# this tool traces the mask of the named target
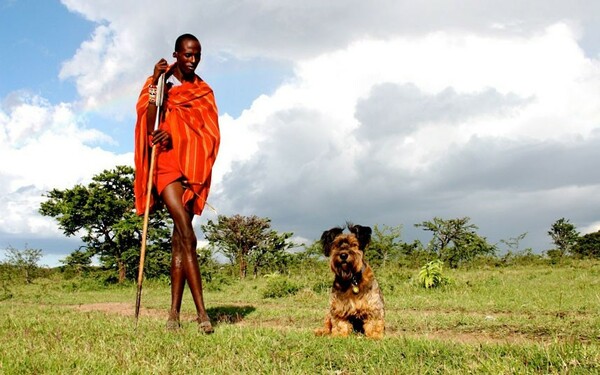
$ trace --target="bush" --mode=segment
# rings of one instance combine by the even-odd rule
[[[332,282],[329,280],[326,281],[324,280],[314,283],[311,289],[314,292],[318,294],[330,292],[332,287]]]
[[[202,278],[208,280],[204,284],[206,290],[215,292],[222,291],[225,287],[233,284],[239,280],[226,272],[217,270],[211,274],[211,278],[205,278],[204,272],[202,272]]]
[[[550,264],[559,264],[564,257],[564,253],[557,249],[551,249],[546,251],[546,254],[549,259]]]
[[[419,286],[426,288],[434,288],[448,283],[448,278],[443,275],[443,262],[438,259],[429,262],[422,267],[418,275],[418,282]]]
[[[269,278],[267,285],[265,289],[262,294],[263,298],[279,298],[287,296],[296,294],[300,289],[300,287],[286,278],[277,276]]]

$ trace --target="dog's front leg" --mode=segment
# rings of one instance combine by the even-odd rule
[[[331,321],[332,326],[331,331],[331,335],[334,336],[346,337],[352,332],[353,328],[352,324],[348,321],[346,320],[336,319],[332,318]]]
[[[324,327],[316,329],[314,334],[321,336],[326,335],[330,335],[332,331],[332,327],[331,316],[328,314],[325,319],[324,326]]]
[[[364,321],[364,328],[365,336],[376,339],[380,339],[384,337],[385,324],[383,319],[373,318]]]

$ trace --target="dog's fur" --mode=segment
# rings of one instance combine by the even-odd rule
[[[371,268],[364,259],[364,251],[371,239],[371,228],[359,225],[354,225],[347,223],[350,234],[343,234],[343,228],[337,227],[323,232],[321,239],[324,255],[330,257],[330,267],[335,276],[330,296],[330,309],[325,320],[325,326],[315,331],[319,335],[348,336],[353,330],[362,333],[371,338],[382,338],[384,333],[384,303],[382,294]]]

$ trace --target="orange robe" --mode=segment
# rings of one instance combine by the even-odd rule
[[[193,200],[191,208],[194,214],[201,215],[210,189],[212,169],[217,156],[220,142],[220,134],[218,122],[218,113],[212,89],[200,77],[196,76],[194,82],[185,82],[178,86],[165,88],[165,96],[161,110],[159,128],[169,132],[172,140],[172,148],[169,152],[169,158],[160,154],[157,159],[157,165],[167,159],[171,162],[173,170],[179,170],[178,176],[160,174],[155,171],[153,182],[154,186],[163,186],[180,178],[187,183],[182,199],[185,207]],[[135,146],[134,157],[136,170],[134,184],[135,202],[137,214],[142,216],[145,210],[151,146],[147,130],[148,87],[153,78],[149,76],[142,89],[136,106],[137,116],[135,132]],[[160,181],[161,176],[166,176],[172,181]],[[150,210],[154,205],[154,197],[150,198]],[[159,153],[166,152],[157,147]]]

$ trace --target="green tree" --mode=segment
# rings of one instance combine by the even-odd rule
[[[547,234],[552,238],[552,240],[561,257],[571,252],[573,248],[576,244],[579,238],[579,234],[573,224],[568,221],[570,220],[562,218],[554,222]]]
[[[80,275],[89,269],[92,263],[93,253],[87,251],[83,251],[81,248],[74,251],[69,255],[60,261],[68,270],[71,270],[78,275]]]
[[[458,218],[446,220],[436,217],[431,221],[425,221],[419,224],[415,224],[416,227],[420,227],[427,231],[432,232],[433,236],[429,244],[429,251],[437,254],[439,258],[454,268],[461,263],[469,261],[480,255],[494,254],[496,250],[495,246],[489,244],[485,238],[480,236],[475,231],[479,228],[474,224],[469,223],[470,219],[469,217]]]
[[[428,249],[424,247],[420,240],[416,239],[411,243],[404,242],[400,243],[400,252],[403,256],[399,258],[399,264],[408,267],[412,268],[416,266],[419,266],[434,259],[436,255]]]
[[[572,253],[579,256],[583,257],[600,258],[600,231],[589,233],[584,235],[579,238],[576,244],[572,249]]]
[[[197,254],[203,281],[210,283],[212,282],[215,276],[219,273],[222,266],[213,256],[213,252],[210,246],[205,246],[197,249]]]
[[[294,247],[294,243],[289,240],[293,233],[284,233],[280,234],[273,230],[265,233],[266,235],[261,243],[251,251],[249,258],[249,264],[253,264],[253,276],[256,277],[263,269],[269,272],[284,272],[292,261],[292,256],[287,250]]]
[[[378,225],[374,225],[373,232],[370,243],[366,250],[366,256],[369,262],[375,265],[385,267],[386,263],[391,260],[398,259],[401,254],[403,248],[404,248],[400,240],[402,227],[401,225],[394,227],[384,225],[380,228]]]
[[[260,218],[254,215],[250,216],[235,215],[230,217],[219,215],[217,223],[210,220],[201,227],[210,245],[228,258],[232,265],[238,264],[239,268],[239,275],[241,279],[246,277],[249,262],[255,265],[255,274],[269,262],[277,262],[282,260],[283,251],[291,247],[287,240],[291,237],[291,233],[278,234],[270,228],[270,218]]]
[[[460,264],[469,262],[479,256],[488,255],[495,255],[497,248],[493,245],[488,243],[486,238],[480,236],[474,232],[466,232],[459,238],[454,241],[454,246],[447,249],[445,260],[447,260],[451,267],[456,267]]]
[[[323,252],[323,248],[320,240],[315,240],[309,245],[304,244],[301,246],[305,249],[294,254],[295,259],[294,264],[299,266],[305,269],[310,268],[315,266],[321,262],[325,259]]]
[[[42,256],[42,249],[34,249],[30,248],[26,245],[24,250],[19,250],[9,245],[5,251],[6,261],[7,264],[15,268],[23,274],[26,283],[31,283],[35,277],[38,270],[39,270],[38,263]]]
[[[106,267],[117,270],[119,282],[123,282],[126,277],[136,278],[136,269],[139,262],[139,254],[142,232],[142,218],[135,214],[133,188],[133,168],[126,166],[118,166],[113,170],[106,170],[94,177],[88,186],[77,185],[70,189],[60,190],[54,189],[47,193],[47,200],[41,204],[39,212],[43,215],[54,217],[65,235],[70,236],[80,235],[90,253],[99,256],[102,264]],[[158,209],[151,215],[148,228],[147,264],[146,275],[157,273],[168,273],[168,263],[164,261],[169,258],[169,231],[167,227],[168,217],[164,209]]]

